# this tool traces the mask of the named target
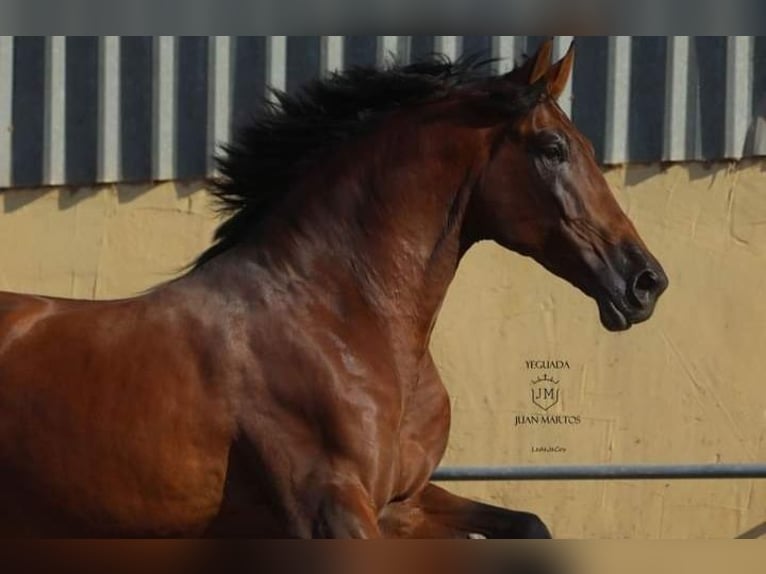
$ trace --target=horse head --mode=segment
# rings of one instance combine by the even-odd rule
[[[624,330],[651,317],[658,298],[668,286],[667,276],[615,199],[597,164],[593,146],[576,128],[557,103],[569,78],[574,59],[574,44],[560,61],[551,65],[551,44],[549,40],[524,64],[506,75],[490,79],[483,89],[497,110],[496,127],[489,131],[487,161],[481,180],[467,207],[466,232],[472,234],[472,240],[491,239],[505,247],[533,258],[550,271],[571,283],[597,301],[602,325],[612,331]],[[507,114],[508,120],[501,120],[504,101],[517,101],[520,88],[533,95],[534,101],[524,113]]]

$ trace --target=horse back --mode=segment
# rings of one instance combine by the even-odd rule
[[[149,296],[113,301],[80,301],[0,292],[0,469],[0,532],[18,533],[16,522],[24,509],[34,508],[30,531],[38,533],[110,533],[114,535],[186,534],[199,532],[217,511],[221,495],[231,431],[223,387],[211,383],[210,362],[195,344],[207,335],[175,299]]]

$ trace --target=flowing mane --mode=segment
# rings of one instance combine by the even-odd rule
[[[222,148],[223,153],[216,158],[221,175],[210,189],[217,201],[218,211],[229,216],[215,232],[213,245],[199,256],[192,266],[200,266],[237,243],[259,226],[293,181],[320,151],[348,139],[370,127],[385,114],[399,108],[449,96],[456,88],[487,78],[489,66],[494,60],[481,58],[475,55],[464,57],[453,62],[441,55],[436,54],[424,60],[406,65],[392,65],[383,69],[356,67],[310,82],[294,95],[273,90],[273,99],[264,102],[260,113],[250,125],[239,131],[232,142]],[[504,82],[504,105],[512,115],[527,112],[539,99],[541,86],[530,86]]]

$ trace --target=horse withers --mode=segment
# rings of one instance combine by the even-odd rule
[[[535,515],[486,505],[454,496],[428,480],[445,452],[450,424],[450,401],[428,350],[432,327],[460,259],[473,244],[486,238],[534,259],[596,300],[604,327],[618,331],[649,318],[668,280],[605,184],[591,146],[556,104],[572,68],[574,50],[552,66],[550,41],[525,63],[504,76],[484,76],[482,63],[469,59],[453,63],[439,59],[381,70],[353,69],[313,83],[295,96],[282,95],[227,150],[220,163],[223,176],[214,191],[228,215],[211,246],[183,276],[132,299],[90,302],[8,293],[0,293],[0,535],[47,536],[467,537],[548,537],[548,529]]]

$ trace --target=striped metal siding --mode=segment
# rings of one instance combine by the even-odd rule
[[[255,113],[267,86],[293,91],[312,77],[349,66],[379,64],[392,58],[406,62],[436,51],[452,57],[478,52],[504,59],[496,64],[498,71],[507,71],[521,54],[532,52],[544,38],[533,36],[442,36],[100,37],[53,37],[0,37],[0,187],[8,187],[200,178],[213,173],[212,152]],[[766,153],[766,37],[593,37],[579,38],[573,79],[561,103],[582,131],[591,138],[603,163],[725,159]],[[555,53],[562,56],[572,37],[556,37]]]

